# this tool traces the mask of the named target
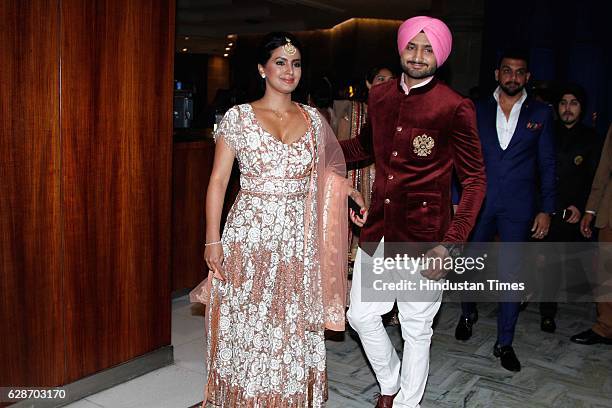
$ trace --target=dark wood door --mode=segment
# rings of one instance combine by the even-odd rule
[[[0,386],[54,386],[65,384],[170,344],[170,251],[172,107],[172,64],[174,52],[174,0],[1,0],[0,13]]]
[[[211,139],[195,142],[175,143],[173,153],[173,201],[172,224],[172,278],[173,290],[179,290],[193,287],[206,277],[207,268],[203,259],[205,232],[205,209],[206,193],[213,164],[215,145]]]
[[[172,0],[95,0],[61,0],[62,104],[62,200],[64,228],[64,289],[66,345],[72,356],[67,361],[67,380],[71,381],[125,361],[170,343],[170,252],[172,109],[172,69],[174,34],[174,5]]]
[[[65,378],[64,367],[65,350],[63,339],[63,324],[61,246],[60,165],[59,44],[59,0],[40,1],[2,0],[0,6],[0,386],[36,385],[49,386],[62,384]]]

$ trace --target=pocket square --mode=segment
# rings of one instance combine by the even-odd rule
[[[528,122],[526,127],[531,130],[533,131],[538,130],[542,128],[543,124],[539,122],[535,122],[529,121],[531,122]]]

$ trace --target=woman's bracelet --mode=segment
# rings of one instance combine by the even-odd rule
[[[220,244],[223,242],[219,240],[220,241],[216,241],[207,243],[204,244],[205,247],[213,245]]]

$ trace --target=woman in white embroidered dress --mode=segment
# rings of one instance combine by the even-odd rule
[[[361,195],[350,187],[345,175],[344,159],[334,134],[315,109],[291,102],[291,96],[301,77],[301,54],[299,42],[290,33],[268,33],[258,51],[258,70],[265,83],[265,95],[254,103],[235,106],[226,113],[215,134],[216,144],[215,159],[206,199],[206,244],[204,258],[213,275],[198,286],[191,294],[192,300],[207,304],[208,370],[204,407],[323,407],[327,398],[326,358],[324,329],[343,330],[346,283],[347,195],[351,194],[365,212],[360,219],[351,209],[350,218],[361,226],[367,216]],[[229,214],[222,237],[219,232],[223,200],[235,156],[239,161],[241,190]]]

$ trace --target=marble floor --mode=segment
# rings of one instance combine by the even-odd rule
[[[532,303],[521,313],[514,346],[523,366],[522,372],[512,373],[504,370],[492,353],[496,329],[496,308],[494,304],[482,304],[479,309],[480,317],[471,340],[462,344],[454,339],[454,330],[459,311],[458,304],[448,303],[443,305],[439,314],[432,342],[430,375],[422,407],[427,408],[439,407],[502,408],[552,407],[561,408],[612,407],[612,346],[579,346],[568,341],[569,336],[588,327],[595,317],[594,305],[588,304],[561,305],[557,321],[558,329],[554,335],[539,331],[539,315],[537,305]],[[176,359],[173,364],[66,406],[72,408],[188,408],[201,401],[205,372],[203,357],[203,320],[199,307],[189,305],[186,296],[173,300],[172,342]],[[351,408],[372,407],[377,385],[354,334],[347,334],[327,340],[330,396],[327,408]],[[401,336],[398,327],[387,327],[396,349],[401,350]]]

